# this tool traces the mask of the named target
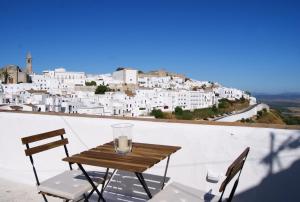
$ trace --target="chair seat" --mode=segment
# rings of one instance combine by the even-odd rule
[[[210,202],[214,202],[218,201],[219,197],[211,194],[209,192],[205,192],[191,187],[186,186],[176,182],[173,182],[167,186],[150,200],[148,201],[153,202],[197,202],[201,201]]]
[[[83,194],[87,192],[92,189],[92,187],[83,174],[80,170],[69,170],[71,171],[66,171],[60,174],[46,180],[40,183],[41,184],[37,187],[39,191],[64,198],[72,200],[75,200],[83,196]],[[87,173],[89,174],[89,175],[96,185],[100,184],[103,179],[103,175],[100,174],[100,172],[91,171]]]

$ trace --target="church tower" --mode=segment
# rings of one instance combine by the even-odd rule
[[[32,58],[30,52],[28,52],[26,58],[26,73],[31,74],[32,72]]]

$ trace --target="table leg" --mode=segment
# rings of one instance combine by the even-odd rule
[[[97,193],[99,197],[99,199],[103,200],[105,202],[105,200],[102,195],[97,188],[97,187],[91,179],[84,169],[81,164],[77,163],[78,166],[81,170],[89,182],[93,188],[93,191],[94,189]]]
[[[142,174],[142,173],[135,172],[135,173],[137,177],[144,189],[150,199],[152,198],[152,195],[146,183]]]
[[[166,177],[169,163],[170,158],[170,154],[167,159],[167,163],[165,168],[164,177],[162,183],[161,191],[164,187],[165,185],[165,183]]]
[[[107,168],[106,171],[103,181],[101,191],[102,195],[103,194],[105,183],[108,176],[109,170],[109,168]]]
[[[113,169],[115,170],[112,172],[111,176],[108,180],[105,186],[104,187],[103,191],[104,191],[110,182],[117,169]]]

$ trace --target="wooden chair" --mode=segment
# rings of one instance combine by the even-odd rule
[[[88,200],[94,190],[90,184],[85,178],[80,170],[73,170],[71,164],[69,163],[70,170],[68,170],[60,174],[41,182],[39,180],[33,159],[33,155],[47,150],[62,146],[64,147],[64,150],[67,157],[69,156],[67,147],[68,139],[64,138],[65,130],[63,129],[59,129],[57,130],[51,131],[43,133],[22,138],[22,143],[26,145],[25,155],[28,156],[32,165],[34,174],[39,192],[40,195],[41,193],[45,201],[47,202],[46,194],[47,195],[63,199],[67,201],[74,201],[83,199]],[[59,140],[37,146],[32,147],[30,148],[29,144],[35,142],[47,139],[54,137],[60,137]],[[91,177],[95,184],[99,185],[102,180],[103,183],[103,179],[99,172],[90,172]],[[92,190],[88,196],[84,195],[90,190]]]
[[[226,188],[230,181],[238,174],[238,176],[234,184],[227,201],[232,201],[235,191],[238,185],[240,175],[246,159],[250,149],[248,146],[232,164],[228,167],[225,180],[222,183],[220,187],[219,192],[221,192],[221,196],[219,198],[211,193],[207,192],[183,185],[179,183],[174,182],[169,185],[163,190],[153,197],[150,201],[153,202],[170,202],[183,201],[187,202],[202,201],[211,201],[209,202],[216,201],[221,202]]]

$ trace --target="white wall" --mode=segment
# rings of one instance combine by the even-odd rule
[[[84,150],[107,142],[112,140],[112,132],[111,125],[116,123],[125,122],[129,122],[134,124],[133,135],[135,141],[140,142],[171,145],[177,145],[183,148],[171,156],[168,174],[172,180],[200,189],[208,190],[212,187],[214,193],[220,184],[214,185],[210,184],[205,181],[207,171],[210,170],[223,175],[229,165],[240,153],[244,149],[249,145],[251,149],[241,177],[237,193],[259,184],[269,173],[272,166],[272,173],[275,174],[286,169],[300,157],[300,147],[281,147],[288,142],[292,142],[300,139],[300,131],[276,129],[205,125],[155,122],[92,118],[86,118],[27,114],[0,112],[1,135],[0,136],[0,178],[3,178],[34,185],[34,178],[29,160],[24,154],[25,146],[21,144],[20,137],[65,127],[69,141],[69,150],[70,154],[74,154]],[[41,179],[52,176],[58,172],[68,168],[67,164],[61,161],[64,155],[63,148],[51,150],[45,153],[35,156],[36,166],[40,175]],[[162,175],[166,161],[163,161],[147,171],[149,173]],[[267,159],[270,154],[275,155],[277,160],[273,162],[271,167],[267,160],[264,164],[264,159]],[[273,151],[270,151],[270,145],[273,139]]]
[[[137,84],[137,70],[129,69],[122,69],[124,70],[115,71],[112,75],[113,79],[120,81],[124,82],[122,83],[133,84]]]

